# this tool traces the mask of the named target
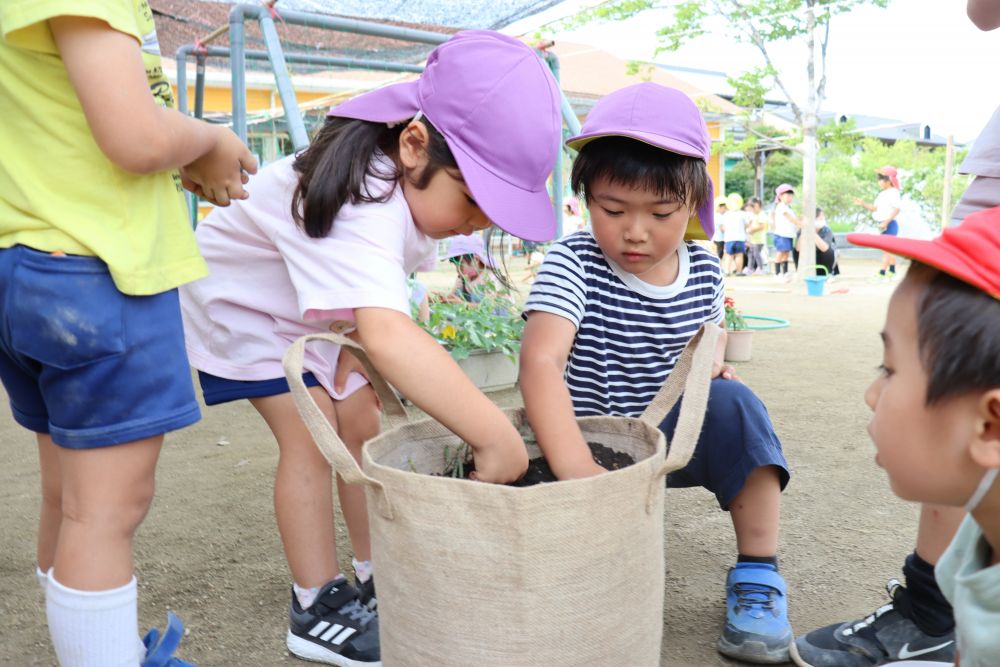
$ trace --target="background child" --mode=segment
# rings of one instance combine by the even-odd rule
[[[769,217],[762,209],[762,200],[758,197],[751,197],[747,203],[750,220],[747,230],[748,234],[749,258],[747,269],[749,274],[760,275],[766,273],[767,265],[765,258]]]
[[[46,595],[48,627],[57,657],[63,667],[184,665],[171,657],[176,639],[157,660],[148,659],[138,633],[136,580],[133,574],[132,541],[152,501],[155,469],[164,434],[200,419],[184,351],[176,286],[206,274],[189,226],[180,179],[221,205],[245,196],[240,168],[255,172],[255,159],[230,130],[185,117],[173,110],[170,87],[162,74],[154,24],[147,2],[118,1],[90,2],[8,0],[0,4],[0,242],[0,304],[6,324],[0,337],[0,373],[16,422],[36,433],[42,484],[36,575]]]
[[[851,664],[880,664],[910,657],[952,663],[979,667],[997,664],[1000,646],[1000,485],[995,484],[1000,467],[1000,336],[1000,207],[970,215],[959,227],[949,228],[933,242],[858,234],[848,236],[852,244],[873,247],[915,260],[891,300],[882,336],[885,350],[881,373],[865,393],[865,400],[874,413],[868,429],[876,446],[876,461],[886,470],[893,490],[902,499],[959,508],[969,512],[951,545],[936,566],[936,576],[942,592],[953,606],[957,632],[923,638],[878,626],[878,620],[855,625],[858,637],[843,637],[841,656],[872,654],[872,636],[878,634],[878,649],[885,649],[885,660]],[[847,664],[812,659],[837,656],[812,650],[816,642],[799,641],[793,653],[799,665]]]
[[[498,294],[501,290],[492,279],[491,272],[496,270],[495,263],[487,253],[481,236],[477,234],[466,236],[457,236],[450,239],[445,257],[455,266],[457,275],[452,291],[443,298],[450,301],[478,303],[486,296]]]
[[[724,257],[725,253],[724,232],[722,224],[715,226],[711,239],[715,249],[716,255],[721,262]],[[728,205],[725,197],[720,195],[714,201],[716,217],[721,221],[728,211]]]
[[[883,235],[897,236],[899,232],[899,226],[896,218],[899,214],[901,206],[901,197],[899,187],[899,182],[896,168],[892,166],[885,166],[877,170],[877,179],[880,190],[873,203],[869,204],[859,198],[854,198],[854,203],[872,212],[872,217]],[[896,269],[895,258],[892,254],[885,252],[879,272],[879,280],[894,280]]]
[[[796,233],[801,223],[790,207],[795,194],[792,186],[786,183],[780,185],[775,189],[776,197],[776,203],[773,213],[773,227],[775,250],[775,273],[783,281],[790,282],[792,277],[788,270],[788,260],[793,247]]]
[[[718,259],[694,242],[683,241],[690,220],[696,215],[709,238],[713,230],[712,184],[706,169],[710,143],[704,120],[694,103],[680,91],[646,82],[610,94],[594,105],[579,135],[566,142],[579,151],[572,175],[573,190],[584,197],[590,210],[593,235],[576,235],[553,244],[524,309],[527,317],[521,352],[521,386],[530,423],[556,476],[566,480],[605,472],[592,458],[573,415],[640,415],[669,375],[682,349],[705,322],[723,322],[723,283]],[[669,476],[668,486],[703,486],[714,492],[721,507],[730,512],[736,534],[738,560],[726,579],[726,621],[717,648],[726,655],[753,662],[786,662],[792,634],[787,620],[786,587],[776,560],[780,494],[790,474],[764,405],[722,361],[723,340],[717,355],[704,429],[689,466]],[[676,426],[676,408],[660,425],[669,438]]]
[[[373,364],[403,395],[472,445],[479,480],[504,483],[518,478],[527,467],[527,452],[519,433],[498,408],[478,390],[441,346],[411,320],[406,276],[435,251],[437,240],[485,229],[494,221],[511,234],[541,242],[555,235],[555,219],[544,183],[554,163],[560,136],[559,92],[546,66],[530,48],[512,38],[487,31],[460,32],[432,52],[420,80],[384,87],[337,106],[306,151],[267,166],[253,181],[254,200],[208,216],[196,233],[212,273],[182,293],[189,358],[199,372],[206,404],[248,398],[270,427],[280,447],[275,486],[275,516],[293,580],[288,647],[292,653],[311,660],[354,667],[379,661],[378,620],[369,610],[374,594],[364,490],[338,482],[339,495],[354,551],[359,592],[339,573],[336,556],[330,467],[311,439],[294,406],[281,366],[282,353],[301,335],[330,329],[347,333],[364,345]],[[328,344],[307,349],[305,379],[317,401],[356,458],[363,442],[379,431],[378,403],[355,358]]]
[[[724,252],[723,263],[723,269],[726,275],[742,275],[744,264],[744,254],[746,250],[747,232],[746,234],[747,218],[742,209],[743,205],[742,197],[737,193],[731,193],[726,199],[727,209],[720,222],[723,229]]]
[[[828,225],[821,208],[817,208],[814,220],[815,230],[814,240],[815,248],[814,265],[823,267],[827,271],[817,270],[817,275],[826,275],[830,279],[840,274],[837,258],[837,250],[836,241],[832,230]],[[793,252],[793,259],[797,270],[798,268],[801,243],[801,229],[796,236]]]

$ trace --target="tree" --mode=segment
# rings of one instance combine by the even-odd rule
[[[765,65],[750,70],[739,77],[747,91],[767,89],[766,83],[773,83],[785,97],[801,131],[801,143],[791,148],[802,156],[803,255],[811,256],[814,246],[814,216],[817,195],[816,178],[818,117],[825,97],[827,80],[826,61],[832,17],[862,4],[885,8],[890,0],[683,0],[673,6],[673,22],[657,31],[660,43],[657,53],[676,50],[684,44],[713,30],[715,23],[724,22],[734,40],[754,45],[762,57]],[[807,89],[805,101],[792,95],[782,74],[774,65],[769,47],[774,43],[796,40],[804,45]],[[579,13],[576,23],[626,19],[650,9],[662,7],[662,0],[612,0]],[[806,275],[813,273],[813,268],[805,262],[801,268]]]

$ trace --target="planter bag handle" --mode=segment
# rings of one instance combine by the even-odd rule
[[[303,372],[305,344],[310,341],[319,340],[337,344],[348,350],[360,360],[369,374],[369,380],[381,400],[389,427],[393,428],[408,422],[405,409],[389,385],[373,366],[360,345],[340,334],[322,333],[302,336],[291,345],[284,355],[283,365],[295,405],[317,446],[336,472],[349,484],[361,484],[373,488],[377,493],[377,511],[388,520],[393,520],[393,509],[383,484],[365,474],[318,406],[306,387],[302,376]]]
[[[695,449],[705,417],[711,380],[711,371],[716,347],[722,330],[714,323],[705,323],[685,348],[663,386],[639,418],[656,429],[680,398],[681,403],[679,417],[664,462],[654,475],[651,483],[650,500],[651,502],[654,485],[658,485],[660,478],[687,465]]]

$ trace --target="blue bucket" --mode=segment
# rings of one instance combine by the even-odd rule
[[[825,284],[827,280],[827,276],[808,276],[804,278],[807,288],[807,292],[809,296],[823,296],[824,292]]]

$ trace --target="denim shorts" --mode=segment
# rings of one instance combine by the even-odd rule
[[[236,400],[263,397],[289,393],[290,388],[285,377],[254,381],[245,381],[223,378],[202,371],[198,371],[199,382],[202,389],[205,405],[215,405]],[[310,372],[305,372],[302,377],[307,387],[321,386],[319,380]]]
[[[46,254],[21,245],[0,250],[0,378],[7,392],[15,421],[36,433],[49,433],[56,444],[70,449],[86,449],[133,442],[187,426],[200,418],[184,343],[177,289],[150,296],[130,296],[117,291],[106,264],[96,257]]]
[[[793,238],[774,235],[774,244],[776,252],[791,252],[793,245]]]
[[[725,242],[725,253],[729,255],[735,255],[744,253],[746,250],[746,243],[743,241],[731,241],[729,242]]]

